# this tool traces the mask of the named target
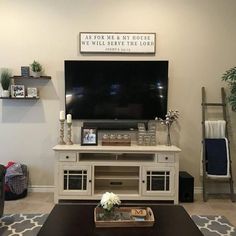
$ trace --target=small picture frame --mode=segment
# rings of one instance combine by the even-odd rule
[[[38,89],[34,87],[28,87],[27,90],[27,97],[33,98],[37,98],[38,96]]]
[[[81,145],[97,145],[98,136],[97,132],[97,128],[85,127],[81,127]]]
[[[11,97],[16,98],[24,98],[25,96],[25,86],[23,85],[11,85]]]

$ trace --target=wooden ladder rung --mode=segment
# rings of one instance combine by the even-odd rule
[[[226,126],[229,122],[225,120],[224,120],[226,124]],[[204,124],[206,122],[202,121],[201,124]],[[230,142],[229,139],[228,142]],[[202,140],[202,142],[203,142],[203,141]]]
[[[224,103],[202,103],[203,106],[226,106],[226,104]]]

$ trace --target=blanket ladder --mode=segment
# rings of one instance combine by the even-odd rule
[[[207,183],[211,181],[211,182],[215,181],[229,183],[230,191],[230,195],[232,202],[235,202],[234,190],[232,174],[232,170],[231,165],[232,161],[231,160],[230,149],[230,145],[228,146],[229,154],[229,170],[230,176],[231,177],[222,179],[212,178],[208,177],[206,171],[206,164],[207,164],[205,152],[205,143],[204,141],[206,137],[205,126],[206,117],[206,113],[207,107],[211,106],[212,107],[222,107],[223,117],[226,123],[225,130],[225,136],[228,140],[228,124],[226,112],[226,96],[225,91],[223,87],[221,89],[221,103],[207,103],[206,100],[206,96],[205,87],[202,87],[202,134],[203,156],[202,160],[203,174],[202,182],[203,192],[203,200],[207,202],[208,194],[206,188],[207,187]]]

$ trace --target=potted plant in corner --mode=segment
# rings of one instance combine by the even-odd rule
[[[32,72],[32,76],[35,77],[40,77],[42,72],[42,67],[40,63],[34,60],[32,64],[30,64],[30,67]]]
[[[236,111],[236,67],[234,67],[230,69],[225,72],[222,77],[222,80],[227,82],[229,85],[231,94],[228,96],[228,100],[231,106],[232,106],[232,110],[235,111]]]
[[[3,69],[1,73],[1,85],[3,90],[2,93],[2,97],[9,97],[10,95],[9,88],[11,81],[11,74],[8,69]]]

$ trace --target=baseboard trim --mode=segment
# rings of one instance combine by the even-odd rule
[[[31,185],[33,186],[29,186],[28,189],[29,192],[54,192],[55,186],[45,185]],[[194,194],[200,194],[204,191],[202,191],[202,187],[194,187]],[[234,191],[236,192],[236,190],[234,187]]]
[[[201,194],[202,192],[202,187],[194,187],[194,194]]]
[[[55,186],[45,185],[33,185],[28,187],[29,192],[54,192]],[[202,187],[194,187],[194,194],[197,194],[202,193]]]
[[[43,185],[31,185],[33,186],[29,186],[28,189],[29,192],[54,192],[55,186],[45,185],[47,186]]]
[[[216,190],[219,192],[215,193],[215,191],[216,187],[214,185],[213,187],[209,186],[207,190],[209,193],[216,194],[227,194],[227,193],[229,194],[230,192],[229,187],[225,187],[219,188]],[[194,194],[202,194],[203,192],[203,188],[201,187],[194,187]],[[234,192],[236,195],[236,187],[234,187]]]

